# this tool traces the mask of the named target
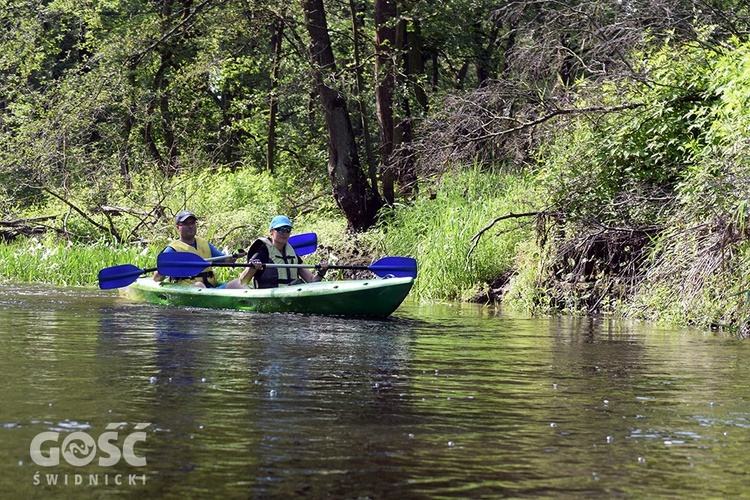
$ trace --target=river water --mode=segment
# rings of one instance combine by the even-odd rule
[[[579,318],[531,318],[508,316],[479,306],[406,303],[387,321],[162,307],[130,303],[110,291],[5,285],[0,294],[0,498],[96,498],[109,496],[168,498],[707,498],[750,497],[746,446],[750,439],[749,342],[700,331],[661,329],[641,324]]]

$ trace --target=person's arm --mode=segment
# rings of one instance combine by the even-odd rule
[[[248,263],[252,263],[255,265],[246,267],[242,272],[239,279],[241,285],[248,285],[252,280],[256,273],[263,269],[263,262],[268,259],[267,251],[263,256],[264,252],[260,251],[255,253],[248,259]]]
[[[316,268],[314,273],[310,270],[306,268],[302,268],[298,270],[298,274],[306,283],[317,282],[322,281],[327,271],[329,266],[328,262],[321,262]],[[298,258],[298,263],[303,263],[301,258]]]
[[[167,278],[165,277],[167,276],[162,275],[156,271],[155,271],[153,275],[153,280],[157,282],[160,282]],[[176,251],[171,246],[167,246],[161,253],[166,253]]]

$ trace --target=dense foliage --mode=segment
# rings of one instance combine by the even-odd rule
[[[614,87],[609,83],[582,91],[582,107],[594,100],[605,106],[627,105],[633,108],[595,118],[579,116],[568,120],[545,149],[538,185],[548,193],[548,217],[557,217],[554,234],[540,235],[540,250],[532,264],[534,279],[525,274],[520,296],[528,297],[530,288],[547,290],[536,303],[545,307],[623,312],[630,315],[710,326],[735,326],[744,331],[748,324],[745,294],[749,287],[744,271],[748,259],[747,202],[749,195],[746,152],[748,112],[745,106],[750,90],[746,69],[750,63],[750,45],[737,39],[728,40],[725,50],[712,50],[701,44],[667,45],[641,58],[644,80]]]
[[[143,2],[138,0],[111,0],[107,2],[0,0],[0,210],[9,240],[27,232],[38,236],[26,247],[21,239],[1,252],[6,277],[85,284],[95,280],[90,268],[117,263],[118,255],[144,264],[171,234],[173,213],[186,206],[201,214],[203,234],[222,246],[234,249],[264,232],[267,219],[277,212],[292,216],[301,230],[318,231],[325,243],[316,258],[344,259],[414,254],[421,264],[415,295],[427,298],[501,297],[508,303],[539,311],[619,312],[636,316],[746,329],[747,198],[748,82],[748,10],[744,2],[683,0],[488,2],[377,0],[372,3],[309,0],[298,4],[225,0]]]

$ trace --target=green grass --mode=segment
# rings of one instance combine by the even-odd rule
[[[484,234],[471,254],[474,236],[497,217],[531,210],[531,189],[526,178],[517,174],[487,173],[475,169],[444,177],[441,182],[429,188],[424,188],[419,196],[410,206],[398,208],[392,215],[392,220],[382,229],[380,246],[397,255],[413,256],[418,260],[419,276],[413,293],[424,299],[470,299],[489,282],[514,269],[517,245],[530,237],[533,231],[530,218],[509,219],[497,224]]]
[[[518,225],[531,219],[511,219],[495,226],[483,236],[469,258],[473,236],[496,217],[510,213],[529,210],[528,202],[530,189],[525,178],[514,175],[482,172],[474,170],[449,176],[433,186],[426,186],[410,205],[402,205],[385,216],[386,222],[368,232],[354,235],[347,232],[345,220],[326,211],[297,213],[295,219],[295,233],[314,232],[318,234],[319,251],[304,258],[308,262],[328,261],[341,264],[360,263],[390,255],[412,256],[418,260],[419,274],[413,294],[424,299],[447,300],[470,298],[489,282],[514,268],[517,243],[530,238],[531,226]],[[157,254],[174,235],[171,220],[165,220],[162,234],[151,236],[149,245],[80,242],[72,243],[52,237],[24,240],[0,245],[0,263],[3,280],[46,283],[67,286],[97,286],[99,269],[124,264],[131,264],[141,268],[154,268]],[[237,199],[245,190],[215,185],[216,190],[238,211],[228,220],[219,214],[226,213],[227,206],[210,213],[208,200],[192,199],[201,215],[199,233],[227,252],[247,244],[256,237],[265,234],[268,214],[286,211],[279,200],[265,199],[261,207],[241,209],[257,195],[247,189],[249,198]],[[246,221],[249,226],[221,243],[217,236]],[[217,273],[221,282],[236,277],[240,270],[232,268],[219,268]]]
[[[153,266],[158,248],[139,247],[134,245],[118,246],[103,244],[88,245],[72,244],[48,238],[41,240],[34,239],[12,243],[0,244],[0,266],[3,280],[33,283],[47,283],[68,286],[89,286],[98,284],[98,272],[101,268],[123,264],[132,264],[143,268]]]

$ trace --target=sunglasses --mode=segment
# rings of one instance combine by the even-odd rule
[[[292,232],[292,227],[286,226],[282,226],[284,227],[275,228],[276,231],[280,233],[284,233],[287,234]]]

